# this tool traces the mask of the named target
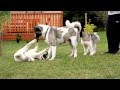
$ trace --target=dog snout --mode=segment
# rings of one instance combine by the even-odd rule
[[[43,34],[41,33],[36,33],[35,36],[36,40],[37,39]]]

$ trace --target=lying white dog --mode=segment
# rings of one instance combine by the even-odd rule
[[[83,45],[84,51],[84,55],[88,54],[90,51],[90,55],[94,55],[96,52],[97,44],[100,40],[100,38],[97,33],[98,32],[91,33],[93,34],[88,34],[84,31],[81,31],[81,44]]]
[[[34,61],[35,59],[42,60],[42,59],[46,59],[47,55],[48,48],[45,48],[45,49],[39,52],[37,52],[37,49],[38,49],[38,43],[36,43],[37,42],[37,39],[33,39],[31,42],[28,43],[23,48],[20,49],[14,54],[14,59],[15,61]],[[30,46],[32,45],[35,44],[35,48],[29,50]],[[36,44],[35,43],[36,43]]]
[[[34,30],[38,33],[35,34],[38,34],[39,32],[39,36],[42,36],[45,40],[46,43],[50,45],[50,47],[48,51],[48,55],[47,60],[50,56],[52,51],[52,57],[48,60],[53,60],[56,56],[56,48],[58,44],[67,42],[68,40],[72,49],[72,51],[70,55],[71,56],[75,57],[73,58],[77,57],[77,50],[76,48],[78,43],[80,39],[80,35],[79,34],[81,30],[81,23],[79,22],[76,23],[73,24],[78,28],[67,27],[63,26],[65,27],[54,27],[54,28],[47,25],[41,25],[41,24],[35,27],[34,26]]]

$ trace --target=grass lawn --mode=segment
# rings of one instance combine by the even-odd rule
[[[37,61],[33,62],[15,62],[13,58],[13,54],[19,49],[25,45],[26,43],[25,41],[21,41],[18,45],[16,42],[17,41],[3,41],[2,45],[3,49],[3,54],[4,55],[0,56],[0,79],[112,79],[116,79],[120,78],[120,53],[114,54],[116,55],[106,54],[101,54],[101,52],[107,51],[107,44],[105,32],[98,32],[99,36],[100,36],[101,40],[98,44],[97,49],[97,53],[93,56],[88,56],[90,55],[84,56],[83,55],[83,49],[81,44],[79,42],[78,48],[77,46],[78,52],[78,57],[75,59],[68,57],[70,53],[71,50],[69,45],[67,44],[69,43],[62,44],[58,46],[57,47],[57,54],[56,59],[52,61],[46,60]],[[39,50],[41,50],[44,48],[48,47],[48,45],[42,40],[40,40],[39,43]]]

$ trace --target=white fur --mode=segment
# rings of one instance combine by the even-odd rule
[[[76,21],[71,23],[70,22],[69,20],[66,20],[65,24],[66,26],[71,28],[75,28],[76,25],[81,31],[81,29],[82,27],[80,22]]]
[[[35,48],[29,50],[30,46],[37,42],[37,40],[35,39],[33,40],[25,45],[25,46],[17,51],[14,55],[14,60],[17,61],[34,61],[36,56],[40,56],[39,57],[41,56],[41,58],[38,59],[42,59],[42,56],[48,49],[49,48],[46,48],[43,50],[39,52],[37,52],[38,46],[37,44],[35,47]]]
[[[56,46],[51,46],[48,39],[48,36],[50,29],[49,27],[51,26],[45,25],[40,25],[42,24],[38,25],[44,28],[43,29],[42,35],[45,39],[45,42],[50,45],[48,52],[48,56],[47,59],[51,60],[55,60],[54,59],[56,56]],[[61,39],[57,39],[57,42],[55,43],[59,44],[64,42],[64,39],[63,38],[66,33],[68,33],[68,29],[71,28],[73,28],[77,34],[79,30],[76,28],[74,28],[74,25],[77,25],[80,29],[81,31],[81,24],[78,22],[74,22],[76,23],[72,23],[70,26],[72,25],[72,27],[66,27],[68,28],[60,27],[53,27],[58,29],[57,30],[61,29],[62,32],[63,30],[62,37]],[[71,54],[69,55],[71,56],[75,57],[73,58],[77,57],[77,48],[76,50],[77,44],[78,44],[76,40],[77,36],[71,36],[70,40],[71,39],[72,46],[73,45]],[[51,53],[52,53],[52,57],[50,58]],[[45,33],[46,33],[46,37],[45,38]],[[46,32],[47,31],[47,34]]]
[[[70,38],[72,42],[71,42],[73,46],[72,50],[71,55],[68,56],[73,56],[74,58],[77,57],[77,50],[76,49],[77,45],[76,38],[78,37],[74,36],[70,36],[72,37]],[[51,59],[48,60],[54,60],[54,59],[56,56],[56,46],[50,46],[49,50],[50,49],[49,51],[51,51],[48,55],[49,57],[47,57]],[[68,28],[59,27],[58,30],[61,29],[62,32],[63,30],[62,37],[61,39],[57,39],[57,44],[63,43],[64,41],[63,37],[67,32],[68,34]],[[48,43],[50,45],[49,41],[46,40],[48,40],[46,37],[45,42]],[[78,31],[75,27],[74,29],[77,34],[78,32]],[[50,55],[52,52],[52,57],[50,58]],[[47,33],[46,36],[47,37]],[[49,34],[49,31],[48,32]]]
[[[87,55],[90,51],[90,55],[94,55],[96,53],[97,45],[98,42],[97,42],[93,44],[93,42],[91,38],[91,35],[90,37],[90,41],[83,41],[82,37],[81,39],[81,43],[83,46],[84,50],[84,54],[82,55]],[[96,32],[93,34],[96,35],[98,40],[99,42],[100,40],[100,38]]]
[[[54,60],[54,59],[56,55],[56,46],[51,46],[52,51],[52,55],[51,59],[48,60]]]

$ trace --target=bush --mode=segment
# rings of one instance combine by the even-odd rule
[[[85,26],[84,30],[88,33],[93,33],[95,28],[98,27],[93,24],[90,24],[90,22],[88,22]]]
[[[18,44],[21,39],[22,41],[21,35],[22,34],[16,34],[16,41]]]

